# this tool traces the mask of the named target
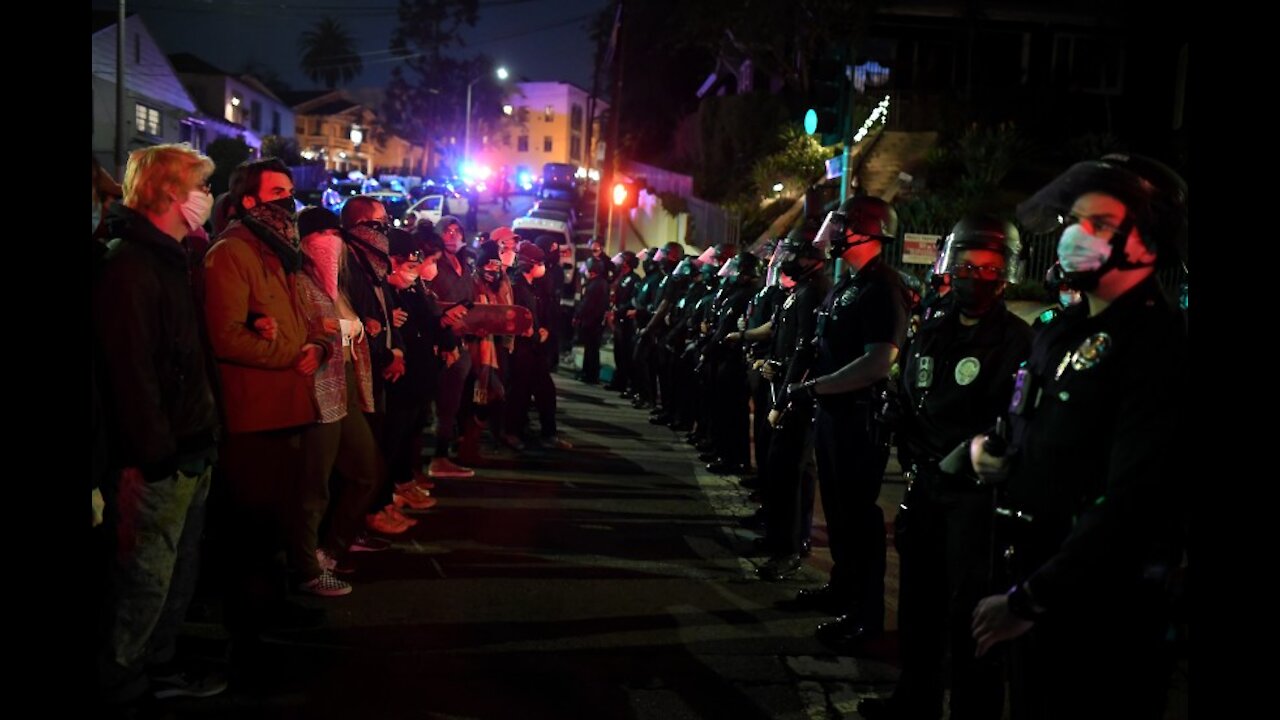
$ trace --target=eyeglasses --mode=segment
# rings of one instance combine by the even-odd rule
[[[403,262],[408,263],[412,262],[421,263],[424,259],[424,253],[420,250],[414,250],[400,257],[404,258]]]
[[[386,235],[388,227],[385,222],[377,220],[367,220],[356,223],[357,227],[365,227]]]
[[[970,263],[962,263],[954,266],[951,273],[954,277],[964,279],[975,278],[981,280],[992,281],[1000,279],[1004,272],[1004,268],[994,265],[976,266]]]

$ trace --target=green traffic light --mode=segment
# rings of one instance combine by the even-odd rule
[[[818,123],[818,116],[816,110],[811,108],[806,111],[804,118],[804,128],[807,135],[812,135],[816,132]]]

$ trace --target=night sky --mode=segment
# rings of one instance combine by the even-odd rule
[[[353,38],[364,63],[363,73],[352,82],[349,88],[384,87],[398,61],[392,58],[388,45],[397,23],[396,0],[139,0],[126,2],[127,12],[138,12],[166,54],[189,52],[232,74],[252,59],[273,69],[294,91],[318,88],[299,69],[298,37],[322,16],[329,15],[340,21]],[[477,25],[460,31],[466,45],[453,51],[466,58],[483,51],[505,65],[520,80],[572,82],[590,91],[594,47],[588,33],[589,20],[610,0],[481,0]],[[93,0],[94,10],[110,10],[119,6],[110,0]]]

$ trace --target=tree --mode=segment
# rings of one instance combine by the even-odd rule
[[[353,39],[337,20],[327,16],[320,19],[313,28],[302,33],[299,40],[300,50],[300,67],[311,80],[323,83],[327,89],[334,89],[340,82],[344,84],[349,82],[362,72],[363,62],[355,50]]]
[[[269,135],[263,138],[260,150],[262,158],[275,157],[281,159],[287,166],[296,167],[309,163],[301,155],[297,140],[293,138],[274,135]]]
[[[230,175],[236,166],[249,159],[252,155],[252,148],[239,137],[223,137],[211,142],[207,147],[206,154],[215,164],[215,170],[210,179],[211,189],[215,196],[228,190]]]
[[[500,119],[504,91],[493,76],[493,59],[483,55],[469,59],[449,57],[465,44],[458,31],[464,26],[474,26],[478,18],[478,0],[401,0],[398,12],[399,23],[392,37],[391,50],[405,60],[403,65],[393,69],[382,110],[390,129],[401,136],[413,138],[444,151],[460,154],[465,127],[467,85],[474,79],[472,122],[478,123]]]

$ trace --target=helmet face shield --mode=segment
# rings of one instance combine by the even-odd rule
[[[832,248],[838,244],[843,244],[844,238],[844,231],[846,218],[845,214],[837,211],[832,211],[827,214],[812,244],[824,254],[830,254]]]
[[[715,246],[711,246],[707,248],[696,258],[695,263],[700,267],[705,264],[710,264],[717,267],[719,264]]]
[[[782,240],[779,240],[774,243],[766,269],[766,282],[767,286],[773,286],[779,281],[779,268],[781,261],[779,258],[784,251],[784,244]]]
[[[721,266],[716,276],[723,279],[731,280],[736,279],[738,272],[738,258],[736,257]]]

